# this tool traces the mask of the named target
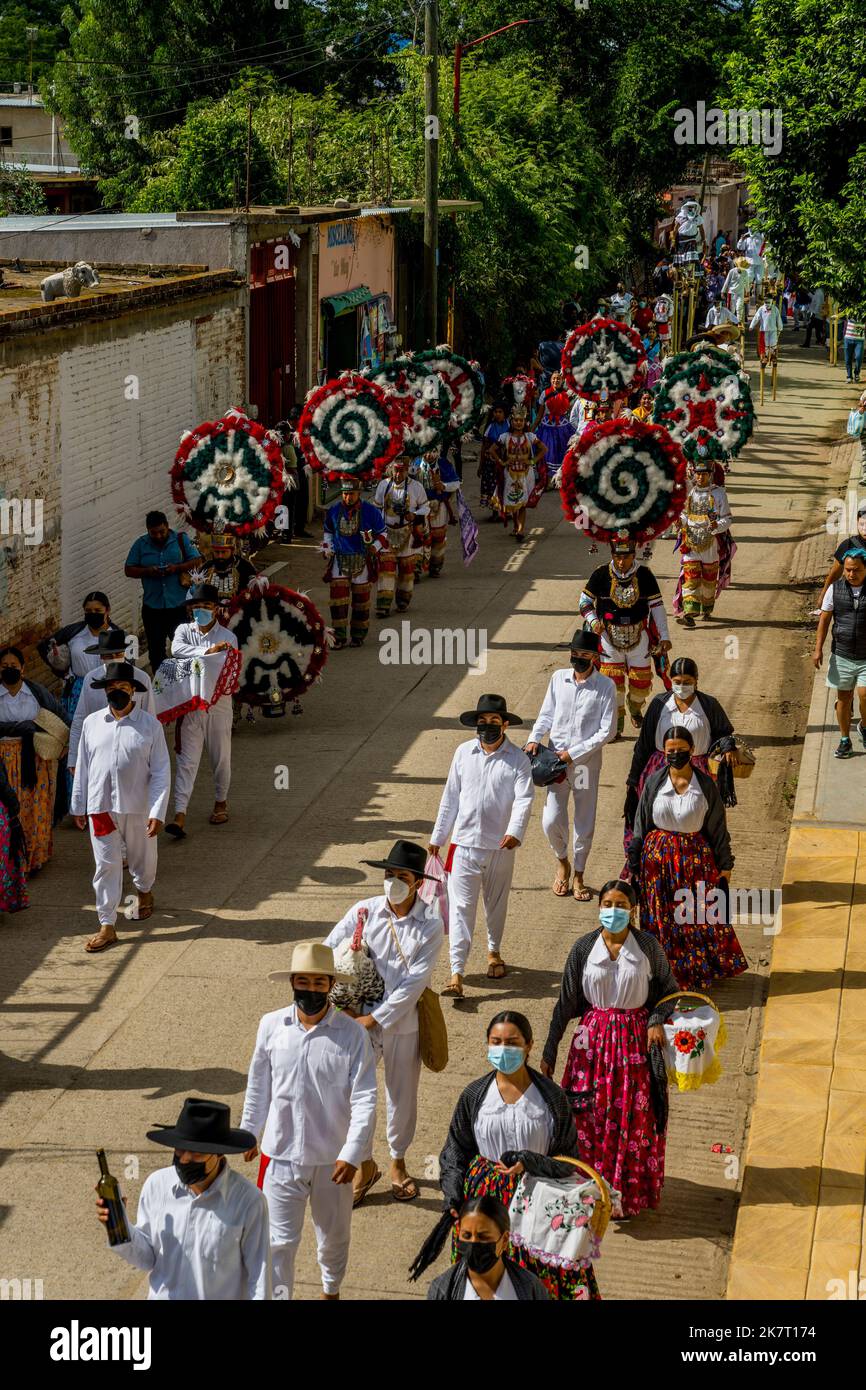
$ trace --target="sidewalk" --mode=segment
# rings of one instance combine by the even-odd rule
[[[832,757],[837,738],[833,694],[826,684],[826,665],[815,676],[784,871],[780,933],[774,942],[758,1078],[726,1296],[751,1300],[856,1298],[866,1271],[864,1191],[866,1160],[866,859],[864,751],[843,764]],[[851,463],[849,489],[857,492],[859,447],[845,444]],[[824,561],[834,546],[828,536]]]

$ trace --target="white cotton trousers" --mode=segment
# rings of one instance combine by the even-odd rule
[[[455,848],[448,880],[450,964],[452,973],[463,975],[472,945],[479,895],[482,899],[487,927],[488,949],[489,953],[499,953],[505,928],[509,894],[514,870],[515,850],[498,849],[488,850],[459,846]]]
[[[396,1033],[377,1025],[367,1032],[377,1061],[383,1061],[386,1098],[386,1134],[391,1159],[403,1159],[414,1138],[417,1125],[417,1107],[421,1065],[419,1034],[417,1027],[408,1033]],[[373,1136],[371,1136],[368,1152],[364,1156],[364,1162],[373,1157]]]
[[[566,780],[548,786],[542,816],[542,827],[553,852],[560,861],[568,858],[569,820],[569,800],[573,808],[572,858],[574,871],[584,873],[594,835],[601,764],[601,750],[583,762],[569,765]]]
[[[352,1183],[337,1184],[332,1181],[333,1164],[321,1166],[301,1165],[273,1159],[266,1169],[263,1186],[268,1205],[274,1298],[291,1300],[293,1293],[295,1262],[302,1235],[306,1208],[309,1203],[317,1244],[317,1255],[324,1293],[338,1293],[347,1268],[350,1242],[353,1193]]]
[[[180,732],[181,748],[176,757],[175,784],[175,813],[186,813],[195,781],[203,749],[206,748],[215,783],[215,801],[220,802],[227,800],[231,777],[232,706],[231,697],[223,696],[207,710],[199,710],[183,716]]]
[[[124,854],[133,883],[139,892],[149,892],[156,878],[157,866],[157,837],[148,838],[147,833],[148,818],[144,815],[121,814],[112,812],[111,816],[116,828],[111,834],[97,837],[94,832],[92,821],[88,816],[88,822],[95,864],[93,881],[99,926],[114,926],[123,893]]]

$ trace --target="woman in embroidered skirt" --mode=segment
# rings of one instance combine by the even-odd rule
[[[627,779],[624,843],[626,855],[633,835],[632,828],[640,794],[648,777],[665,765],[664,740],[673,724],[688,728],[693,738],[691,764],[704,772],[709,772],[707,753],[720,739],[734,737],[734,727],[719,701],[702,690],[698,692],[699,666],[689,657],[678,657],[670,667],[671,689],[655,695],[644,712],[643,722],[634,748],[631,766]],[[736,752],[724,753],[725,760],[736,762]]]
[[[731,978],[747,970],[747,962],[733,927],[728,924],[728,881],[734,864],[724,806],[712,777],[691,762],[695,740],[687,727],[674,724],[664,737],[665,764],[647,777],[638,802],[628,854],[631,874],[638,888],[642,928],[659,939],[681,989],[703,989],[719,978]]]
[[[678,988],[658,941],[634,925],[637,896],[631,883],[612,879],[599,893],[599,927],[576,941],[566,961],[559,999],[554,1009],[541,1064],[543,1075],[551,1077],[556,1066],[559,1044],[570,1021],[577,1022],[561,1084],[574,1110],[577,1136],[577,1156],[595,1168],[621,1195],[622,1216],[629,1217],[658,1205],[664,1177],[665,1138],[667,1122],[667,1081],[662,1053],[665,1010],[658,1012],[657,1003]]]
[[[494,1070],[468,1085],[458,1100],[440,1159],[440,1181],[446,1210],[456,1222],[463,1200],[490,1194],[508,1206],[523,1171],[539,1176],[559,1176],[560,1165],[549,1163],[555,1157],[579,1157],[572,1114],[564,1093],[552,1080],[527,1065],[534,1039],[527,1017],[508,1010],[494,1017],[487,1030],[488,1058]],[[545,1266],[509,1241],[508,1258],[539,1277],[554,1300],[584,1300],[601,1298],[592,1267],[568,1270]],[[457,1258],[456,1234],[452,1246],[452,1260]]]
[[[45,687],[24,678],[23,655],[19,649],[11,646],[0,649],[0,759],[11,787],[20,804],[19,816],[28,850],[28,873],[34,873],[52,857],[58,770],[58,758],[42,758],[35,750],[34,737],[42,730],[36,721],[43,709],[67,725],[69,721],[61,705]]]
[[[571,440],[575,432],[575,426],[570,423],[569,416],[572,402],[562,372],[552,372],[550,385],[542,394],[539,404],[538,418],[535,428],[536,436],[544,445],[547,451],[545,461],[549,477],[560,468]]]
[[[504,400],[497,400],[492,407],[489,422],[483,433],[478,471],[480,482],[480,502],[482,506],[489,506],[491,510],[488,520],[498,521],[499,517],[496,505],[497,469],[495,446],[502,435],[508,433],[509,427],[506,417],[507,405]]]
[[[26,859],[26,847],[19,817],[19,802],[7,778],[3,765],[0,761],[0,912],[16,912],[28,906],[25,871]]]

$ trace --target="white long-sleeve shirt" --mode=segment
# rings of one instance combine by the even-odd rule
[[[109,1248],[133,1267],[149,1272],[149,1300],[251,1301],[272,1299],[268,1210],[265,1195],[250,1181],[227,1166],[207,1189],[198,1195],[181,1183],[172,1165],[150,1174],[141,1188],[136,1225],[130,1224],[131,1242]]]
[[[462,744],[454,754],[430,842],[440,846],[450,838],[459,847],[491,850],[499,847],[501,840],[508,834],[523,843],[535,793],[529,760],[526,754],[509,741],[506,735],[505,742],[494,752],[486,754],[477,738]]]
[[[109,708],[91,714],[84,720],[78,749],[70,808],[73,815],[108,813],[140,815],[165,822],[170,786],[170,761],[163,728],[156,718],[136,704],[130,714],[117,719]]]
[[[206,633],[194,622],[180,624],[175,631],[171,645],[171,655],[177,657],[186,657],[201,656],[208,652],[211,647],[226,641],[231,647],[238,648],[238,643],[235,634],[217,622]]]
[[[616,735],[617,709],[616,686],[612,680],[596,671],[582,681],[575,680],[573,669],[569,668],[553,673],[540,711],[527,742],[541,742],[548,733],[551,747],[557,750],[566,749],[574,763],[586,762]]]
[[[722,305],[716,306],[712,304],[706,316],[705,326],[707,329],[720,325],[736,322],[736,317],[729,309]]]
[[[107,707],[104,689],[94,689],[93,681],[104,679],[105,666],[100,662],[98,666],[89,671],[85,677],[70,730],[67,761],[70,769],[74,769],[84,719],[92,713],[102,711]],[[151,680],[148,674],[136,667],[134,671],[135,679],[146,687],[144,693],[135,693],[136,705],[155,716],[156,709]]]
[[[764,335],[766,347],[775,347],[783,330],[781,315],[778,306],[774,303],[760,305],[750,322],[749,329],[759,328]]]
[[[418,1029],[417,1002],[424,989],[429,985],[439,952],[444,942],[443,924],[437,908],[417,898],[410,911],[400,918],[390,908],[384,894],[357,902],[332,930],[324,943],[334,949],[355,931],[359,909],[367,909],[368,915],[362,935],[370,956],[384,982],[385,992],[382,1002],[370,1012],[382,1029],[389,1029],[398,1035],[414,1032]],[[397,934],[404,961],[395,943],[391,921]]]
[[[424,517],[429,514],[430,507],[425,488],[414,478],[408,477],[403,483],[398,483],[391,479],[382,479],[378,485],[374,497],[374,503],[383,512],[387,527],[393,527],[398,524],[398,517],[403,516],[402,525],[410,524],[410,512]]]
[[[241,1127],[256,1134],[263,1154],[273,1159],[311,1166],[332,1165],[338,1158],[360,1168],[375,1128],[377,1092],[375,1057],[364,1028],[350,1017],[331,1007],[325,1017],[309,1030],[298,1021],[297,1006],[293,1004],[262,1016],[250,1065]]]

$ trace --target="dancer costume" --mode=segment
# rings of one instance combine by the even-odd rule
[[[673,606],[676,615],[683,613],[693,617],[710,616],[719,593],[730,583],[732,558],[735,548],[728,532],[733,521],[725,489],[721,486],[702,488],[695,485],[689,491],[681,518],[680,548],[681,572]]]
[[[546,448],[547,452],[545,466],[549,474],[557,471],[561,466],[567,449],[575,430],[568,417],[571,407],[571,400],[568,392],[564,390],[556,391],[549,386],[542,394],[541,401],[543,416],[536,430],[536,436]]]
[[[417,480],[407,476],[401,483],[390,477],[381,479],[373,500],[384,516],[390,549],[380,559],[377,599],[377,617],[389,616],[396,592],[397,611],[407,610],[413,594],[417,561],[422,558],[427,536],[430,507],[424,487]]]
[[[601,656],[600,672],[613,680],[617,690],[618,712],[617,733],[621,734],[624,727],[626,692],[630,714],[638,721],[652,684],[651,657],[660,642],[669,640],[667,620],[658,582],[648,566],[633,564],[626,575],[616,572],[612,562],[594,570],[585,584],[579,603],[579,612],[586,626],[599,635]],[[615,541],[611,543],[612,554],[623,553],[627,542]]]
[[[360,501],[351,508],[342,500],[330,506],[325,516],[322,548],[328,563],[323,579],[330,587],[330,614],[337,647],[346,646],[351,602],[351,638],[353,645],[361,646],[369,630],[371,588],[377,574],[379,558],[387,548],[388,542],[385,522],[380,509],[367,501]]]

